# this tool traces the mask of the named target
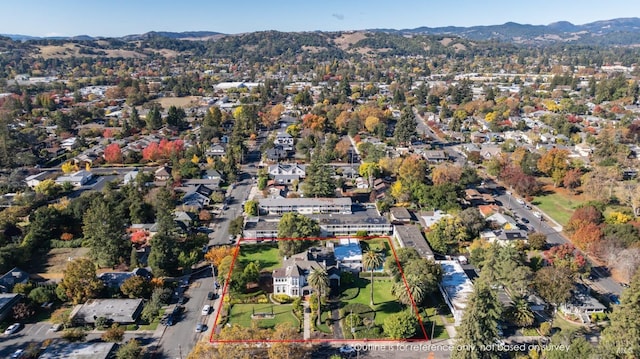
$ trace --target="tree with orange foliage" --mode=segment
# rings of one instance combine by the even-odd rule
[[[309,114],[304,115],[302,118],[302,123],[303,127],[310,129],[314,131],[323,131],[325,127],[326,119],[325,117],[309,113]]]
[[[579,187],[581,183],[582,171],[579,169],[571,169],[566,172],[563,179],[563,183],[564,187],[572,191]]]
[[[435,167],[432,172],[432,181],[434,185],[440,185],[446,183],[455,183],[459,182],[462,175],[462,168],[459,166],[453,166],[446,164],[442,164]]]
[[[112,130],[108,128],[103,131],[103,137],[106,138],[112,138],[113,136],[114,135]]]
[[[562,149],[552,148],[544,154],[541,157],[538,161],[537,166],[539,170],[549,176],[553,177],[556,186],[561,182],[568,167],[568,159],[569,151]]]
[[[135,244],[145,244],[147,241],[147,234],[143,231],[139,230],[134,232],[133,232],[131,236],[131,242]]]
[[[116,143],[112,143],[105,148],[104,153],[104,158],[107,163],[122,163],[123,159],[122,152],[119,145]]]
[[[336,154],[343,160],[347,159],[348,152],[351,147],[351,142],[348,138],[344,137],[336,144],[335,149]]]
[[[344,110],[336,117],[335,121],[335,125],[338,130],[342,131],[346,129],[350,120],[351,120],[351,112]]]
[[[599,225],[592,223],[586,223],[576,229],[571,238],[572,243],[576,245],[579,248],[587,252],[592,252],[596,244],[602,239],[603,235]]]
[[[218,267],[223,259],[228,256],[233,256],[236,247],[226,246],[217,246],[219,247],[214,247],[209,250],[204,256],[205,260],[211,263],[216,267]]]
[[[572,233],[576,230],[588,223],[599,225],[603,220],[603,216],[601,211],[595,207],[590,205],[581,207],[575,210],[570,219],[565,227],[565,232]]]

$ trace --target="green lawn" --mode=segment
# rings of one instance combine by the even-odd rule
[[[582,203],[582,201],[572,199],[562,194],[555,193],[537,197],[531,202],[538,207],[544,212],[557,222],[564,226],[567,224],[576,207]]]
[[[582,328],[582,326],[577,324],[572,323],[566,320],[558,313],[556,313],[556,315],[554,319],[553,320],[553,327],[558,328],[562,331],[570,333]]]
[[[388,316],[392,314],[397,313],[403,310],[404,306],[399,303],[391,292],[391,290],[393,283],[390,279],[380,279],[374,278],[374,304],[373,309],[376,313],[375,320],[376,324],[381,325]],[[370,300],[371,284],[368,279],[360,278],[357,281],[360,288],[359,294],[353,299],[345,301],[347,304],[358,303],[368,306],[370,305]]]
[[[251,262],[258,261],[260,264],[261,271],[271,271],[281,266],[281,258],[278,252],[278,248],[276,243],[266,243],[262,244],[255,244],[243,245],[240,247],[239,262],[245,265]]]
[[[240,325],[249,328],[254,320],[250,318],[254,309],[256,313],[271,313],[272,308],[275,316],[273,319],[257,319],[255,320],[260,328],[274,328],[277,324],[286,322],[291,324],[293,328],[298,328],[299,324],[297,319],[292,312],[292,305],[258,304],[234,304],[231,309],[227,323]]]
[[[389,240],[386,238],[372,238],[374,239],[369,239],[361,241],[361,245],[366,252],[369,249],[376,251],[381,251],[387,257],[393,254],[392,253],[390,247]]]
[[[441,315],[437,315],[436,308],[431,307],[429,308],[425,308],[422,312],[422,319],[426,332],[430,338],[433,332],[433,339],[450,339],[443,322]]]

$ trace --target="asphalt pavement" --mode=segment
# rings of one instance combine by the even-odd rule
[[[571,242],[562,234],[562,227],[554,223],[549,221],[549,217],[545,215],[542,211],[534,207],[530,210],[517,202],[517,198],[504,192],[495,197],[505,207],[509,209],[518,219],[521,224],[524,217],[529,223],[525,224],[533,227],[535,231],[544,234],[547,238],[548,245],[559,245]],[[621,285],[612,279],[606,268],[596,266],[592,264],[591,275],[593,279],[587,284],[591,286],[596,290],[606,294],[609,293],[619,295],[623,289]],[[535,217],[533,214],[535,210],[543,214],[543,219]]]
[[[183,295],[189,299],[184,304],[184,312],[172,326],[166,327],[159,343],[161,354],[156,355],[155,358],[185,358],[198,341],[208,340],[213,326],[213,321],[219,308],[218,300],[207,300],[208,291],[215,291],[214,284],[215,280],[210,266],[204,266],[200,269],[195,270],[191,277],[190,282]],[[252,166],[242,166],[247,171],[242,173],[238,181],[228,193],[232,199],[226,210],[222,211],[220,215],[215,217],[215,223],[214,232],[210,234],[209,246],[229,244],[229,236],[228,229],[230,221],[243,213],[242,202],[246,200],[253,182],[252,177],[257,170]],[[207,325],[206,332],[196,334],[195,329],[198,323],[203,323]],[[213,306],[208,315],[202,315],[202,308],[206,304]]]

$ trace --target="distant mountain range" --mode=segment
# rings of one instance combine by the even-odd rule
[[[581,25],[577,25],[564,21],[557,22],[547,25],[533,25],[510,22],[500,25],[461,27],[452,26],[444,27],[422,27],[411,29],[370,29],[366,31],[406,34],[453,35],[473,40],[494,40],[519,44],[538,45],[562,43],[608,45],[640,45],[640,18],[633,17],[599,21]],[[222,33],[209,31],[167,32],[157,32],[153,31],[142,34],[127,35],[119,38],[125,41],[142,40],[158,36],[174,39],[189,39],[193,40],[217,38],[226,35]],[[95,40],[105,37],[92,37],[84,35],[69,37],[38,37],[14,34],[3,34],[2,36],[21,41],[44,39],[75,40]]]

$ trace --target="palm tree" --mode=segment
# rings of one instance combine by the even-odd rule
[[[317,320],[319,326],[321,322],[321,301],[322,293],[327,289],[329,285],[329,281],[327,272],[324,268],[320,267],[315,267],[307,277],[307,281],[316,292],[318,303],[318,313]]]
[[[381,266],[383,262],[383,258],[381,254],[375,251],[369,250],[364,255],[362,260],[362,264],[365,270],[369,270],[370,272],[371,289],[370,300],[370,305],[373,306],[374,302],[373,271]]]
[[[392,294],[403,304],[407,306],[412,305],[412,300],[417,305],[423,301],[426,293],[419,279],[414,275],[410,274],[406,276],[406,281],[408,289],[403,280],[395,283],[392,288]]]
[[[533,324],[535,319],[534,314],[531,310],[525,298],[521,296],[518,296],[514,298],[512,306],[509,308],[508,313],[510,318],[514,324],[520,327],[525,327],[529,326]]]

